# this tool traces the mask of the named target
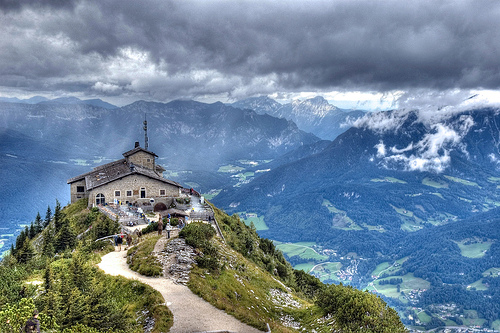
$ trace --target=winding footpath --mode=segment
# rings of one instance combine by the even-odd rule
[[[191,292],[189,288],[183,285],[175,284],[173,281],[163,277],[157,278],[143,276],[131,270],[126,263],[126,251],[118,252],[114,251],[102,257],[102,261],[97,265],[107,274],[115,276],[119,275],[129,279],[133,279],[149,285],[160,292],[163,296],[166,304],[174,316],[174,323],[169,332],[176,333],[213,332],[227,332],[256,333],[263,332],[254,328],[239,321],[235,318],[216,308],[198,296]]]

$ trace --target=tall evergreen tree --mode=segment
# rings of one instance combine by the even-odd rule
[[[60,202],[57,199],[54,213],[54,223],[56,231],[57,232],[61,228],[62,224],[62,215]]]
[[[45,228],[49,225],[52,218],[52,212],[50,206],[48,206],[46,213],[45,219],[44,222],[44,228]]]
[[[40,233],[43,229],[43,225],[40,214],[38,211],[36,218],[35,219],[35,224],[34,222],[36,234]]]
[[[21,263],[26,263],[34,257],[35,251],[29,239],[25,238],[24,242],[20,250],[16,252],[17,256],[17,260]]]
[[[71,227],[68,219],[64,219],[61,224],[61,227],[57,235],[56,240],[56,251],[59,252],[64,251],[64,250],[73,248],[76,244],[76,234],[72,228]]]
[[[52,227],[49,226],[49,227],[45,229],[45,231],[43,235],[43,243],[42,254],[48,258],[52,258],[53,257],[55,253],[54,240],[53,231]]]
[[[35,227],[33,221],[30,225],[29,230],[29,238],[32,239],[36,236],[36,232]]]

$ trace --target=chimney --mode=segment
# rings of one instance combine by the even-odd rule
[[[135,147],[133,148],[137,148],[141,146],[140,145],[138,141],[136,142],[135,143]]]

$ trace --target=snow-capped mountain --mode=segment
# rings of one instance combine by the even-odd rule
[[[312,133],[321,138],[327,140],[332,140],[348,129],[355,120],[363,116],[366,112],[358,110],[351,111],[341,109],[331,104],[321,96],[316,97],[302,101],[298,100],[283,105],[266,96],[244,99],[230,105],[243,109],[251,109],[260,114],[268,114],[275,117],[284,118],[295,122],[300,129]]]

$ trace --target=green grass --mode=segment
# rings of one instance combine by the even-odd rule
[[[470,288],[474,288],[479,291],[483,291],[488,290],[488,288],[487,286],[483,284],[483,280],[481,279],[467,286],[468,290]]]
[[[432,318],[424,311],[422,311],[417,314],[417,315],[420,321],[424,323],[428,323],[430,322]]]
[[[240,212],[238,213],[237,213],[244,222],[244,223],[249,226],[253,221],[253,223],[257,231],[259,231],[268,230],[269,228],[265,222],[264,218],[263,216],[259,216],[255,213],[247,212]]]
[[[491,268],[482,273],[483,277],[499,277],[500,275],[500,268],[499,268],[493,267],[495,268]]]
[[[473,310],[464,310],[464,313],[463,324],[467,326],[482,326],[486,320],[482,318],[479,318],[477,311]]]
[[[493,200],[489,198],[487,198],[486,197],[485,202],[493,206],[498,207],[500,206],[500,202]]]
[[[387,231],[380,225],[372,226],[374,225],[369,225],[365,223],[363,223],[362,226],[370,231],[376,231],[380,232],[382,233]]]
[[[210,190],[208,193],[204,193],[203,195],[207,200],[211,200],[218,195],[221,191],[221,189],[212,189],[214,190]]]
[[[302,307],[298,308],[291,308],[273,303],[269,293],[271,289],[285,290],[281,284],[263,271],[253,263],[247,260],[240,254],[226,247],[221,253],[224,257],[220,262],[231,262],[232,268],[227,267],[218,274],[207,274],[207,271],[195,266],[191,272],[188,287],[195,293],[216,307],[244,322],[262,331],[266,331],[266,321],[270,325],[272,332],[290,333],[296,331],[283,325],[278,318],[284,315],[289,315],[297,319],[308,316],[315,320],[321,317],[316,307],[302,300],[292,296]],[[218,242],[217,247],[223,246]]]
[[[155,245],[161,236],[152,233],[143,236],[141,242],[127,251],[127,262],[130,268],[135,271],[142,275],[149,276],[158,276],[162,275],[163,271],[162,264],[158,260],[155,255],[152,254]]]
[[[235,166],[230,164],[228,165],[220,166],[217,172],[226,173],[238,173],[243,170],[246,168],[244,168],[239,166]]]
[[[393,298],[397,298],[404,302],[407,301],[402,297],[401,292],[405,292],[406,293],[418,289],[426,289],[430,288],[430,283],[423,279],[415,277],[411,272],[403,276],[398,275],[394,275],[388,276],[382,279],[378,279],[373,282],[373,285],[370,284],[367,288],[370,291],[376,291],[384,296]],[[397,291],[397,285],[386,284],[384,285],[380,285],[380,281],[391,279],[392,278],[400,278],[404,281],[400,285],[400,292]]]
[[[459,242],[458,241],[454,241],[459,247],[461,251],[461,255],[465,257],[472,258],[482,258],[492,245],[492,242],[485,242],[474,240],[463,240]],[[465,244],[469,242],[471,244]]]
[[[488,180],[489,182],[496,183],[500,183],[500,177],[489,177]]]
[[[422,180],[422,184],[428,186],[436,188],[447,188],[450,186],[445,182],[437,181],[432,179],[428,177],[427,177]]]
[[[383,178],[375,178],[370,180],[373,182],[385,182],[394,183],[407,184],[407,182],[393,177],[385,177]]]
[[[380,264],[379,264],[371,274],[373,276],[378,276],[385,270],[391,266],[392,265],[388,262],[384,262]]]
[[[375,269],[371,274],[371,276],[379,276],[383,273],[384,274],[392,275],[398,272],[401,268],[401,265],[410,257],[405,257],[396,261],[392,264],[389,262],[384,262],[378,265]]]
[[[304,263],[298,264],[294,266],[294,269],[299,270],[301,270],[307,273],[308,273],[312,270],[311,269],[317,264],[313,262],[307,262],[309,263]]]
[[[500,331],[500,320],[495,320],[492,324],[492,328],[495,330]]]
[[[304,244],[305,243],[283,243],[274,241],[276,248],[281,251],[289,257],[298,256],[302,259],[309,260],[323,261],[328,259],[328,256],[320,254],[310,247],[314,244],[309,242]]]
[[[398,208],[394,206],[391,204],[390,206],[399,214],[409,217],[414,217],[414,213],[413,212],[408,210],[404,208]]]
[[[464,185],[471,186],[480,187],[477,183],[470,181],[455,177],[444,175],[444,177],[451,181],[458,183],[460,183]]]
[[[442,194],[437,192],[431,192],[433,193],[429,193],[436,196],[444,200],[445,200]]]
[[[333,281],[344,282],[337,276],[337,272],[342,268],[342,264],[339,262],[327,262],[329,263],[325,263],[319,264],[314,266],[314,269],[310,271],[310,273],[316,276],[322,281],[333,280]]]

